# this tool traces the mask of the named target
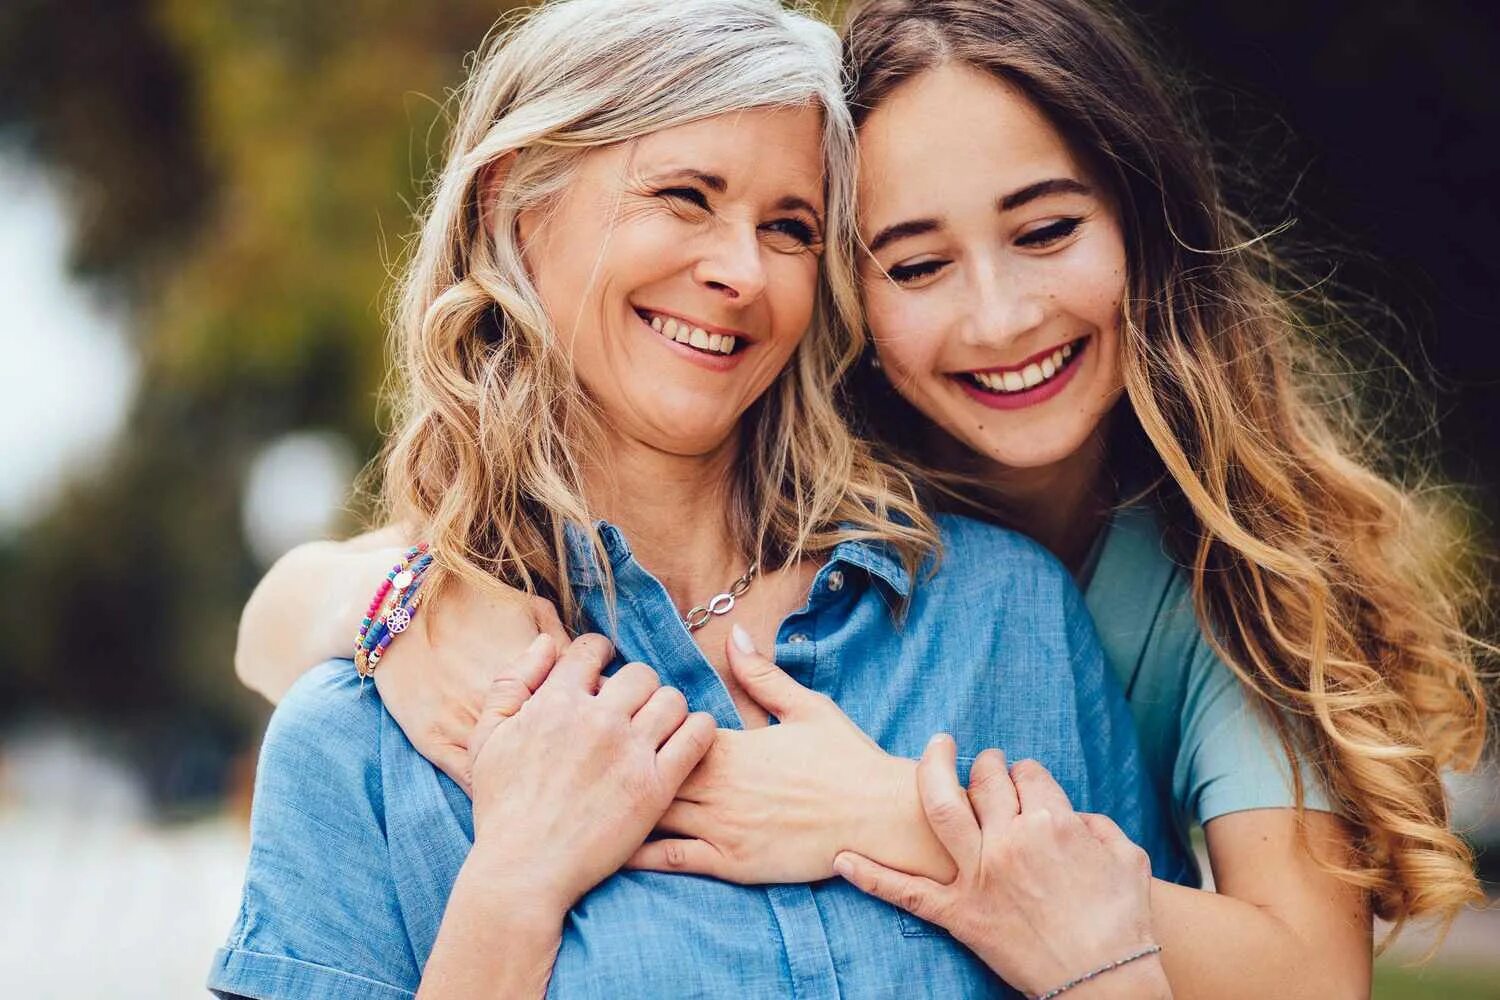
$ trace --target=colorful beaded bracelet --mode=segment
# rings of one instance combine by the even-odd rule
[[[391,612],[383,610],[388,598],[394,596],[394,610],[407,601],[432,561],[426,541],[408,549],[403,555],[402,561],[393,566],[382,582],[363,617],[355,639],[355,668],[362,678],[368,676],[375,666],[369,660],[370,653],[388,631],[387,619]],[[404,611],[408,625],[411,608]]]

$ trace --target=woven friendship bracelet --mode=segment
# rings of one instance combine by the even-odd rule
[[[1130,955],[1097,968],[1044,993],[1036,995],[1029,1000],[1050,1000],[1080,985],[1116,969],[1162,951],[1162,946],[1154,944]]]

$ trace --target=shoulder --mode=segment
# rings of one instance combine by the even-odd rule
[[[941,514],[936,517],[942,548],[938,578],[953,582],[973,580],[993,589],[997,582],[1004,583],[1011,596],[1020,587],[1040,587],[1050,591],[1075,589],[1071,576],[1063,565],[1047,550],[1034,540],[1013,530],[959,515]]]
[[[319,665],[304,673],[288,691],[271,716],[262,746],[263,759],[269,755],[275,760],[284,755],[310,757],[326,762],[342,761],[351,767],[366,767],[375,763],[379,752],[378,737],[384,709],[373,684],[360,681],[350,659],[334,659]]]

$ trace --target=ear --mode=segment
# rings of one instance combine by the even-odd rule
[[[513,149],[481,169],[477,187],[477,196],[483,228],[493,238],[495,223],[495,208],[498,203],[518,154]]]

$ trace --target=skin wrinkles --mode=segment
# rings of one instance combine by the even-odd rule
[[[595,152],[582,162],[572,185],[552,204],[520,216],[520,234],[529,262],[546,260],[546,268],[532,267],[538,291],[550,315],[577,320],[559,323],[581,384],[609,418],[608,434],[668,454],[683,456],[724,453],[739,418],[781,372],[810,324],[816,293],[819,254],[781,230],[789,218],[816,230],[822,210],[821,114],[813,108],[751,110],[736,115],[733,129],[716,120],[688,124]],[[746,333],[731,371],[709,371],[676,354],[636,313],[646,307]],[[700,193],[703,205],[662,191],[662,184]]]

